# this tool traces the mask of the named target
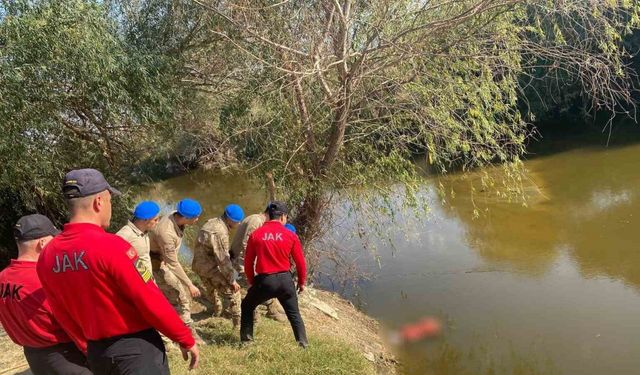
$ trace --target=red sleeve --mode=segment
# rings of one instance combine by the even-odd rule
[[[294,262],[296,266],[296,270],[298,275],[298,285],[304,285],[306,281],[306,264],[300,241],[297,236],[294,236],[294,242],[292,251],[292,255]]]
[[[114,251],[107,264],[108,269],[118,288],[137,308],[150,325],[175,342],[179,343],[183,348],[188,349],[194,346],[195,342],[190,330],[183,322],[160,290],[150,278],[143,278],[144,271],[152,272],[144,267],[142,261],[138,262],[138,257],[130,259],[126,252]]]
[[[254,279],[254,265],[256,256],[254,236],[250,235],[245,252],[244,265],[244,271],[249,285],[253,285]]]
[[[57,296],[55,292],[49,290],[47,282],[42,282],[42,287],[45,293],[47,300],[46,299],[47,306],[45,307],[49,309],[57,322],[81,351],[86,355],[87,351],[87,343],[82,329],[68,313],[65,307],[58,302],[56,298]],[[37,274],[40,280],[45,280],[41,272],[41,268],[44,268],[39,261],[36,267]]]

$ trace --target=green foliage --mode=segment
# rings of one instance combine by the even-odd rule
[[[527,121],[579,103],[585,113],[592,109],[623,113],[622,103],[634,103],[635,72],[628,64],[634,31],[640,23],[640,2],[631,0],[614,2],[477,0],[416,2],[401,0],[322,2],[276,2],[239,0],[232,3],[177,0],[124,1],[54,0],[0,2],[0,164],[0,207],[11,214],[0,219],[6,237],[18,215],[39,210],[62,223],[63,206],[57,188],[62,175],[68,168],[94,166],[125,187],[145,180],[149,174],[166,171],[167,160],[176,155],[182,166],[237,164],[261,181],[268,172],[274,175],[279,195],[291,201],[303,238],[314,239],[333,222],[325,209],[334,197],[358,194],[359,204],[353,208],[372,213],[371,222],[379,212],[394,215],[389,204],[399,189],[406,207],[427,209],[419,197],[420,173],[414,162],[415,155],[425,155],[431,170],[441,173],[472,170],[496,164],[503,166],[503,175],[487,174],[480,184],[502,196],[518,196],[521,177],[520,163],[531,129]]]
[[[174,101],[180,98],[173,81],[174,62],[169,58],[135,46],[118,33],[115,22],[108,17],[103,4],[98,1],[58,0],[52,1],[22,1],[2,2],[0,7],[0,122],[2,137],[0,141],[0,205],[5,213],[0,220],[5,245],[11,243],[10,229],[20,215],[37,211],[49,216],[58,224],[63,223],[65,210],[59,191],[62,177],[70,168],[93,167],[101,170],[118,186],[126,188],[130,177],[141,161],[162,151],[156,125],[172,121]],[[126,199],[116,200],[116,224],[125,216]]]
[[[349,1],[332,3],[312,2],[261,3],[237,1],[233,7],[202,5],[218,19],[219,37],[214,43],[235,51],[221,70],[213,71],[205,64],[200,67],[209,77],[221,79],[240,69],[246,74],[236,80],[234,95],[223,102],[220,128],[246,168],[259,178],[273,170],[280,193],[292,200],[303,226],[314,224],[310,217],[320,212],[333,195],[357,193],[359,198],[377,208],[366,212],[385,213],[384,202],[393,196],[393,183],[407,187],[406,199],[415,207],[423,207],[414,197],[421,177],[412,160],[416,154],[425,154],[432,169],[443,173],[453,170],[467,171],[496,164],[504,166],[502,176],[488,175],[481,180],[482,188],[489,188],[502,197],[519,195],[521,181],[520,160],[532,131],[526,120],[534,118],[532,107],[543,108],[577,95],[597,109],[616,110],[621,104],[633,102],[635,72],[623,63],[627,53],[622,42],[624,35],[637,26],[639,2],[531,1],[455,1],[414,2],[387,0],[372,2]]]
[[[638,46],[633,43],[640,18],[640,4],[636,1],[612,1],[592,2],[587,5],[580,2],[564,2],[560,6],[556,2],[542,1],[523,10],[518,24],[525,39],[526,45],[535,47],[523,55],[522,72],[519,78],[522,89],[520,108],[526,118],[541,123],[557,123],[559,119],[584,124],[587,119],[593,120],[598,112],[609,114],[609,120],[617,115],[635,117],[635,98],[638,85],[637,58]]]

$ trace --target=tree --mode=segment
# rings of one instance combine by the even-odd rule
[[[193,0],[219,21],[200,42],[211,50],[225,51],[220,56],[210,52],[215,64],[203,59],[198,62],[198,76],[192,78],[200,88],[226,82],[226,102],[221,111],[220,127],[248,170],[260,175],[273,171],[279,187],[295,205],[296,220],[308,242],[327,229],[327,204],[346,188],[364,187],[370,198],[381,195],[387,199],[367,199],[368,204],[389,209],[388,201],[397,191],[389,186],[396,183],[406,187],[405,203],[421,207],[414,194],[419,174],[413,162],[415,154],[423,154],[437,171],[445,172],[453,168],[466,170],[498,163],[506,167],[502,181],[483,179],[483,184],[506,187],[501,192],[517,190],[520,175],[517,170],[530,131],[518,101],[527,100],[532,80],[561,85],[578,81],[595,108],[615,109],[621,102],[632,101],[634,73],[622,60],[626,53],[620,37],[638,25],[638,1],[615,2],[486,0],[436,1],[383,0],[371,2],[354,0],[298,1],[221,1]]]
[[[171,134],[171,130],[161,133],[159,125],[170,123],[174,117],[173,107],[180,104],[181,94],[175,83],[176,60],[148,48],[141,48],[125,38],[101,2],[73,0],[33,1],[0,1],[0,166],[0,205],[3,215],[0,221],[4,256],[0,258],[0,264],[8,259],[9,246],[13,243],[11,228],[19,216],[36,211],[49,216],[58,224],[63,223],[65,210],[60,191],[61,178],[68,170],[80,167],[92,167],[100,169],[123,188],[127,188],[132,175],[139,176],[140,163],[160,153],[165,145],[160,139]],[[116,200],[118,216],[125,216],[127,200]]]

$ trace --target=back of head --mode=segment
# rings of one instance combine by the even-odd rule
[[[270,220],[278,220],[282,217],[286,215],[288,215],[288,209],[287,204],[281,201],[273,201],[271,202],[270,202],[267,208],[267,212]]]
[[[156,203],[152,201],[143,201],[138,204],[135,208],[133,212],[133,220],[150,220],[155,218],[159,215],[160,211],[160,206]]]
[[[77,198],[92,196],[104,191],[109,191],[113,196],[117,196],[121,195],[121,192],[111,186],[106,180],[101,172],[97,170],[89,168],[80,169],[72,170],[65,175],[62,188],[63,193],[66,199],[71,200]]]
[[[65,176],[62,187],[62,191],[70,206],[72,222],[89,222],[106,228],[109,226],[111,217],[111,197],[120,195],[121,193],[107,182],[102,173],[94,169],[85,168],[69,171]]]
[[[230,204],[225,207],[224,213],[224,217],[234,223],[238,223],[242,221],[244,219],[245,215],[243,210],[239,205],[235,204]]]
[[[21,256],[28,252],[39,253],[42,249],[59,231],[46,216],[39,214],[33,214],[21,217],[15,225],[13,230],[15,239]]]
[[[90,212],[92,209],[93,202],[97,194],[88,196],[69,199],[67,201],[70,210],[71,216],[73,216],[79,213]]]
[[[176,212],[179,216],[179,217],[183,218],[184,224],[192,224],[196,222],[202,213],[202,208],[199,202],[193,199],[189,198],[185,198],[178,202],[176,208]]]

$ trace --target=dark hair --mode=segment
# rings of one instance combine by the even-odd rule
[[[269,212],[269,220],[278,220],[286,214],[283,213],[279,213]]]
[[[151,219],[143,219],[133,216],[131,216],[130,221],[133,223],[140,221],[147,221]]]
[[[284,215],[288,214],[288,208],[286,204],[286,203],[279,201],[272,201],[274,202],[270,202],[267,208],[268,215],[270,220],[274,220],[279,219]]]

